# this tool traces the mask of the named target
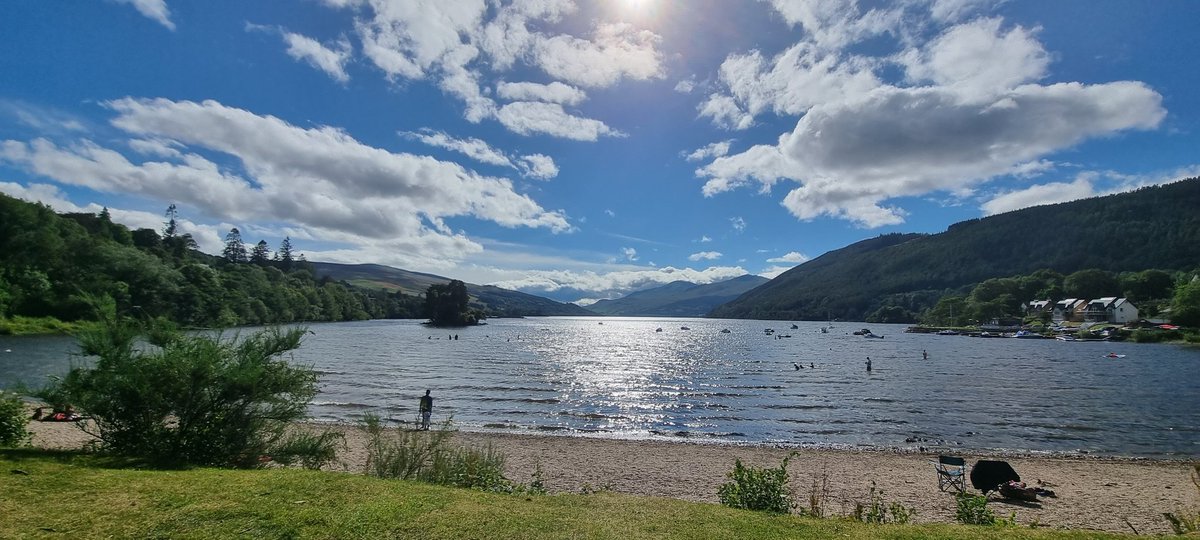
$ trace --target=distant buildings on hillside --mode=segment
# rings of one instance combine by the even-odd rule
[[[1118,324],[1122,324],[1139,321],[1139,310],[1126,297],[1105,297],[1092,300],[1073,298],[1064,299],[1057,302],[1053,302],[1049,300],[1035,300],[1026,305],[1026,315],[1050,313],[1051,319],[1054,323],[1071,322],[1106,322]]]

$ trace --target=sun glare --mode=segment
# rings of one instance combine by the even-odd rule
[[[614,3],[617,7],[618,14],[623,17],[634,20],[639,20],[648,18],[654,15],[658,7],[658,0],[616,0]]]

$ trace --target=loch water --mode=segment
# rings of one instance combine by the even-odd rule
[[[399,423],[415,420],[418,397],[428,388],[435,398],[435,422],[451,418],[458,429],[622,438],[648,438],[808,446],[911,448],[1070,453],[1163,458],[1200,457],[1200,349],[1181,345],[980,338],[903,333],[904,326],[837,322],[824,334],[825,323],[751,320],[582,317],[564,318],[491,319],[485,326],[451,329],[428,328],[417,321],[371,321],[309,325],[312,332],[291,360],[313,366],[320,375],[320,391],[310,408],[318,421],[353,422],[369,411]],[[20,382],[36,385],[85,361],[69,337],[0,337],[0,387]],[[884,339],[871,339],[851,334],[865,325]]]

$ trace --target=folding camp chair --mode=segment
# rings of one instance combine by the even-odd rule
[[[958,493],[965,493],[966,466],[965,459],[961,457],[939,455],[938,461],[932,462],[938,475],[938,489],[944,492],[952,488]]]

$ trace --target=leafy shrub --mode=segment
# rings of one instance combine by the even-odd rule
[[[900,524],[908,524],[916,513],[914,508],[910,507],[906,508],[899,502],[886,503],[883,498],[883,492],[877,489],[873,481],[869,493],[869,502],[865,505],[860,502],[856,504],[853,516],[855,520],[866,523],[885,524],[889,523]]]
[[[277,444],[272,456],[274,461],[286,466],[298,463],[305,469],[318,469],[334,460],[338,446],[344,446],[344,437],[341,433],[330,431],[315,433],[308,431],[296,431],[288,435]]]
[[[540,470],[535,477],[535,487],[518,486],[503,475],[505,456],[489,446],[484,448],[449,448],[446,443],[453,432],[448,421],[438,429],[424,431],[386,430],[378,416],[369,413],[362,418],[362,427],[368,436],[366,474],[382,478],[409,479],[444,485],[507,493],[518,492],[537,493],[540,488]]]
[[[774,513],[788,513],[793,504],[791,495],[787,487],[788,479],[787,466],[791,456],[785,457],[778,468],[759,468],[745,465],[739,460],[735,460],[735,468],[726,475],[732,480],[719,487],[718,494],[721,503],[729,507]]]
[[[11,447],[24,445],[29,442],[31,435],[27,428],[29,419],[24,403],[17,395],[0,391],[0,447]]]
[[[974,525],[992,525],[996,524],[996,518],[993,512],[987,505],[987,500],[986,496],[980,495],[958,494],[956,497],[956,519],[959,523]]]
[[[290,424],[305,417],[308,401],[315,395],[317,376],[310,367],[292,366],[280,356],[299,347],[306,329],[268,329],[239,340],[195,334],[184,334],[168,326],[154,325],[146,328],[116,316],[111,300],[100,307],[101,322],[78,335],[82,353],[98,357],[92,367],[74,367],[62,378],[53,380],[39,395],[52,404],[70,404],[91,419],[102,450],[162,463],[244,467],[257,467],[272,459],[283,462],[298,460],[310,465],[332,456],[333,436],[302,442],[283,438]],[[144,333],[149,344],[135,347],[135,339]]]

